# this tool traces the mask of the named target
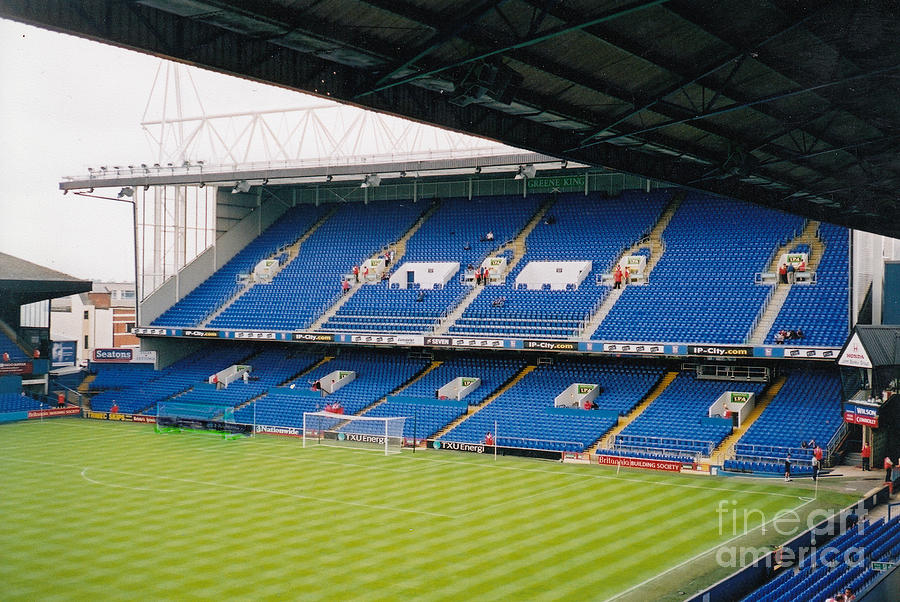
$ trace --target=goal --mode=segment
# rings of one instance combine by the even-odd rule
[[[345,415],[326,412],[303,412],[303,447],[313,444],[381,450],[387,455],[401,452],[403,443],[403,433],[406,417],[376,417]]]

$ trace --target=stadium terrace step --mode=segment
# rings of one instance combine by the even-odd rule
[[[652,270],[656,266],[665,250],[665,245],[662,235],[684,198],[686,193],[680,191],[673,196],[669,204],[660,216],[658,221],[651,230],[647,237],[636,243],[622,253],[616,263],[620,263],[623,257],[636,254],[641,248],[650,246],[651,252],[645,270],[645,278],[648,278]],[[580,334],[582,338],[590,339],[599,326],[608,314],[625,289],[624,287],[618,289],[612,288]]]
[[[710,459],[710,464],[721,466],[730,453],[733,447],[750,427],[759,417],[781,389],[786,381],[786,377],[782,375],[774,379],[770,385],[764,393],[760,395],[754,408],[741,426],[733,431],[732,434],[725,438],[717,448],[712,453]]]
[[[776,249],[768,267],[769,272],[777,273],[781,256],[789,252],[798,245],[804,244],[810,247],[808,272],[814,273],[824,253],[825,246],[816,234],[821,222],[808,220],[803,230],[800,234]],[[748,343],[758,345],[764,344],[765,340],[781,310],[791,289],[791,285],[778,283],[760,315],[752,332],[748,338]]]
[[[285,252],[289,253],[288,254],[287,260],[279,266],[271,275],[273,278],[297,257],[299,249],[306,240],[315,233],[315,231],[325,223],[339,210],[335,207],[324,215],[315,223],[299,238],[285,250],[278,250],[267,257],[271,259]],[[254,287],[257,283],[253,282],[245,285],[221,306],[205,318],[198,326],[205,327],[234,304],[237,300]]]
[[[97,378],[97,374],[88,374],[82,382],[78,385],[77,390],[80,393],[88,393],[90,388],[90,384]]]
[[[464,414],[444,427],[433,436],[434,439],[438,439],[449,432],[458,425],[465,420],[487,406],[505,392],[516,384],[535,369],[536,365],[527,365],[508,381],[489,396],[479,405],[469,407],[468,413]]]
[[[636,419],[675,379],[679,373],[678,371],[671,371],[666,373],[638,406],[626,416],[620,418],[618,423],[614,428],[607,432],[602,439],[585,451],[590,454],[597,453],[598,449],[609,447],[611,442],[615,440],[616,435],[620,434],[622,430]]]

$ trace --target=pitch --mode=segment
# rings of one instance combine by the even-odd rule
[[[781,511],[796,512],[804,524],[808,513],[843,507],[854,500],[847,495],[819,491],[816,500],[807,484],[708,478],[510,458],[429,450],[386,456],[368,451],[315,446],[303,449],[298,439],[273,437],[227,440],[189,434],[156,434],[151,426],[68,419],[10,424],[0,428],[0,517],[0,593],[4,599],[156,599],[455,600],[678,599],[734,571],[721,551],[763,550],[784,538],[768,524],[764,535],[759,527]]]

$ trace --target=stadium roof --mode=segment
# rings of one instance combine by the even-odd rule
[[[822,0],[723,0],[699,3],[686,0],[615,1],[611,0],[471,0],[326,0],[305,2],[254,0],[86,0],[82,2],[0,0],[2,16],[336,99],[497,140],[516,147],[731,196],[886,235],[900,237],[900,43],[900,23],[895,2]]]
[[[857,337],[873,367],[894,366],[900,366],[900,327],[881,325],[876,326],[870,325],[857,325],[841,353],[854,342],[854,337]]]
[[[92,287],[92,282],[78,279],[63,273],[55,271],[4,253],[0,253],[0,296],[5,304],[20,306],[28,303],[90,291]]]

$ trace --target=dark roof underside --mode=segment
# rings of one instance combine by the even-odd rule
[[[900,177],[900,10],[896,1],[746,0],[683,1],[543,0],[223,0],[63,1],[0,0],[0,16],[80,35],[502,141],[514,146],[739,198],[899,238],[898,191]]]
[[[92,282],[78,279],[68,275],[21,259],[4,253],[0,253],[0,298],[6,304],[18,306],[39,301],[90,291],[92,287]]]
[[[873,368],[888,366],[900,366],[900,328],[889,326],[872,326],[858,325],[855,330],[872,363]]]

